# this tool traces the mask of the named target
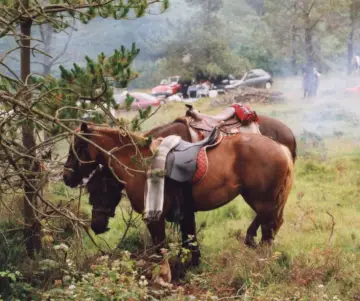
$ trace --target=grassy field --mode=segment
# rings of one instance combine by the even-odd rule
[[[243,245],[243,237],[253,217],[253,213],[240,196],[229,204],[216,210],[197,213],[196,218],[199,231],[198,237],[202,255],[202,263],[199,268],[189,271],[184,279],[166,300],[239,300],[300,300],[305,301],[340,300],[355,301],[360,299],[360,134],[360,116],[356,98],[342,94],[326,94],[326,88],[321,90],[318,98],[304,101],[299,96],[300,87],[296,78],[286,82],[278,81],[278,86],[287,96],[289,100],[286,104],[253,105],[257,112],[278,118],[291,127],[297,138],[299,155],[295,165],[295,183],[285,209],[284,217],[285,221],[278,234],[273,247],[250,250]],[[111,230],[95,239],[100,246],[114,248],[118,245],[125,228],[121,215],[120,208],[110,223]],[[170,103],[162,107],[157,114],[144,124],[144,130],[171,121],[185,112],[184,103]],[[122,248],[133,251],[150,243],[146,229],[141,221],[138,228],[131,228]],[[76,196],[77,191],[66,188],[61,182],[50,186],[48,193],[56,200],[68,195]],[[205,113],[214,114],[222,110],[222,107],[213,108],[206,98],[193,103],[195,107]],[[89,254],[98,252],[89,238],[85,236],[84,243]],[[81,203],[81,208],[84,214],[90,216],[91,210],[85,195]],[[177,234],[169,228],[167,237],[172,241],[176,240]],[[122,200],[121,208],[129,208],[128,200]],[[65,150],[66,145],[61,145],[61,152]],[[134,113],[127,113],[127,117],[131,117]],[[326,87],[331,83],[324,81]]]
[[[355,99],[348,96],[324,96],[320,94],[319,98],[305,101],[298,97],[286,104],[270,105],[252,105],[258,113],[269,115],[282,120],[291,127],[296,134],[299,146],[299,155],[295,167],[295,183],[285,210],[285,221],[276,238],[275,247],[268,249],[248,250],[243,243],[243,236],[253,217],[253,212],[240,197],[224,207],[208,212],[198,212],[196,218],[199,231],[199,240],[202,253],[202,264],[200,268],[189,272],[183,285],[187,294],[193,295],[198,299],[210,300],[210,294],[227,299],[256,300],[360,300],[360,168],[359,125]],[[161,108],[156,115],[144,124],[144,130],[172,120],[184,112],[184,105],[180,103],[170,103]],[[124,227],[118,210],[117,217],[111,221],[111,231],[101,236],[113,247],[117,245]],[[132,229],[127,247],[133,248],[136,243],[141,246],[144,239],[149,242],[143,225],[138,229]],[[215,114],[223,108],[212,108],[208,100],[204,99],[193,104],[200,110],[209,114]],[[174,232],[168,231],[169,240],[173,239]]]

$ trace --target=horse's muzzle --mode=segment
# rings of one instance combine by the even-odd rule
[[[63,180],[65,184],[71,188],[75,188],[77,186],[81,183],[81,178],[75,176],[72,172],[66,171],[64,171],[63,176]]]
[[[102,234],[108,231],[109,230],[111,229],[106,226],[108,225],[101,225],[97,223],[91,223],[91,228],[96,235]]]

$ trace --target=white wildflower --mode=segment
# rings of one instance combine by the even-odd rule
[[[77,287],[76,286],[72,284],[72,285],[69,286],[70,291],[71,290],[73,290]]]
[[[101,261],[106,261],[110,258],[109,257],[108,255],[103,255],[105,256],[102,256],[98,259]]]
[[[65,252],[68,252],[69,248],[66,244],[62,243],[58,245],[55,245],[53,248],[56,250],[61,250]]]
[[[141,288],[142,287],[146,287],[148,285],[148,281],[146,280],[145,276],[142,275],[140,278],[139,282],[138,282]]]
[[[323,288],[324,286],[325,285],[322,284],[318,285],[318,288]]]
[[[67,259],[66,262],[69,267],[71,267],[74,263],[71,259]]]
[[[123,254],[123,260],[126,260],[130,259],[131,253],[128,251],[124,251]]]

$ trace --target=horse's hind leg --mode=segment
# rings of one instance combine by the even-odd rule
[[[246,238],[244,243],[249,247],[252,248],[256,248],[257,246],[256,242],[254,238],[255,237],[257,236],[257,231],[260,225],[260,220],[258,215],[257,214],[253,221],[250,225],[247,230]]]
[[[268,245],[272,244],[273,240],[274,240],[275,236],[283,223],[284,219],[283,218],[283,208],[282,208],[276,213],[274,212],[263,215],[261,219],[261,225],[262,235],[261,244],[268,244]]]

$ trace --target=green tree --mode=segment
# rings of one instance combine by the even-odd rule
[[[228,41],[230,38],[226,29],[226,24],[222,18],[220,12],[223,6],[223,0],[212,0],[208,1],[202,0],[188,0],[189,5],[194,8],[194,15],[187,23],[181,32],[178,33],[176,38],[168,42],[168,49],[163,58],[159,63],[160,69],[165,75],[178,74],[188,79],[194,78],[197,74],[202,73],[206,76],[214,76],[221,75],[225,76],[230,74],[239,75],[246,71],[249,65],[247,60],[234,54]]]
[[[344,10],[347,0],[343,1],[310,0],[290,1],[281,1],[269,0],[265,2],[266,20],[274,32],[277,43],[281,43],[286,51],[291,55],[294,70],[298,59],[310,71],[314,66],[314,62],[323,63],[322,44],[326,45],[327,39],[331,38],[334,45],[339,38],[336,34],[336,28],[332,25],[337,23],[339,16]]]
[[[103,79],[105,75],[99,65],[109,66],[103,61],[96,65],[88,58],[88,67],[84,69],[74,65],[74,70],[68,72],[63,68],[62,73],[63,80],[68,80],[69,85],[37,80],[31,75],[31,53],[41,52],[32,41],[32,29],[34,25],[50,24],[56,32],[63,30],[72,24],[74,18],[86,23],[96,17],[120,19],[141,17],[146,13],[149,6],[161,1],[131,0],[125,2],[97,0],[77,0],[71,1],[53,0],[49,1],[17,0],[6,0],[1,2],[0,11],[0,38],[8,36],[14,37],[20,50],[20,77],[6,66],[5,61],[7,55],[15,50],[10,50],[1,60],[2,65],[7,68],[8,73],[1,73],[2,81],[0,95],[2,103],[15,107],[15,112],[22,111],[21,125],[22,145],[11,143],[19,148],[23,154],[20,167],[15,159],[15,154],[10,153],[3,142],[5,138],[4,129],[6,122],[10,123],[13,117],[5,119],[2,124],[1,133],[2,148],[14,169],[18,171],[23,183],[24,197],[24,217],[26,244],[28,255],[32,256],[41,249],[40,233],[41,229],[40,221],[37,217],[37,201],[40,167],[37,151],[36,132],[36,125],[42,124],[38,117],[46,117],[45,113],[51,109],[51,103],[57,99],[52,97],[55,91],[65,91],[72,90],[78,100],[82,97],[99,102],[105,99],[103,94],[110,90],[104,89],[106,81],[99,82],[99,78]],[[114,68],[109,68],[110,76],[116,77],[123,72],[123,65],[116,60],[122,56],[116,52],[111,59],[116,61]],[[58,123],[56,117],[47,116],[47,122],[52,121]],[[163,0],[161,10],[168,7],[168,1]],[[38,112],[37,117],[29,114],[37,108]],[[79,91],[72,89],[74,84],[78,85]],[[100,85],[104,93],[97,94]],[[123,80],[126,84],[127,79],[121,76],[117,79]],[[45,90],[45,94],[40,94]]]
[[[358,28],[360,17],[360,1],[358,0],[349,0],[348,7],[348,13],[349,27],[347,43],[347,70],[348,74],[351,74],[352,70],[352,61],[354,54],[354,38],[357,27]]]

